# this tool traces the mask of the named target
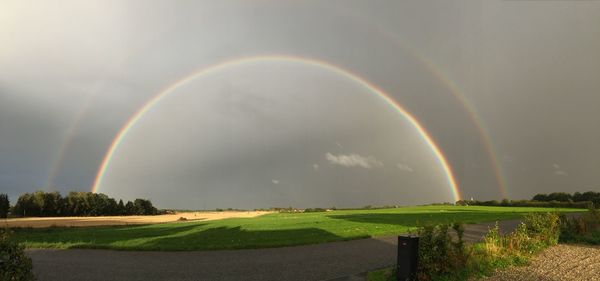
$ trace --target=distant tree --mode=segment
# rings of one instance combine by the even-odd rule
[[[7,194],[0,194],[0,218],[5,218],[8,216],[8,212],[10,208],[10,204],[9,199]]]
[[[133,204],[135,210],[135,214],[140,215],[154,215],[157,213],[157,209],[153,206],[150,200],[141,199],[137,198],[139,199],[135,199]]]
[[[537,194],[531,199],[535,201],[539,201],[544,202],[549,201],[548,198],[549,197],[545,194]]]
[[[570,194],[563,192],[556,192],[554,193],[550,193],[548,196],[548,200],[551,201],[567,202],[570,200],[572,200],[572,196]]]
[[[26,217],[24,216],[39,216],[40,211],[36,204],[34,203],[34,199],[33,194],[28,193],[24,193],[26,194],[23,194],[18,198],[14,208],[15,212],[15,215]]]
[[[66,197],[62,197],[59,192],[48,192],[38,191],[33,193],[26,193],[21,195],[18,199],[14,207],[14,214],[20,216],[99,216],[122,215],[154,215],[158,214],[158,210],[153,206],[150,200],[142,199],[137,199],[133,202],[129,201],[125,205],[121,199],[118,203],[115,199],[101,193],[85,192],[70,192]]]
[[[125,215],[126,213],[126,211],[125,206],[122,199],[120,199],[117,205],[117,214],[120,215]]]
[[[130,201],[128,201],[125,205],[125,214],[128,215],[135,215],[136,213],[136,209],[135,211],[134,204]]]

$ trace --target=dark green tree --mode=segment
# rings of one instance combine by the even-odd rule
[[[5,218],[8,216],[8,212],[10,208],[10,204],[9,199],[7,194],[0,194],[0,218]]]

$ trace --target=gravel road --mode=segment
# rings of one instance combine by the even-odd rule
[[[530,265],[522,267],[514,267],[507,270],[497,272],[494,276],[482,279],[484,281],[529,281],[533,280],[540,281],[600,281],[600,247],[585,246],[579,245],[559,245],[548,249],[535,258],[535,259]]]

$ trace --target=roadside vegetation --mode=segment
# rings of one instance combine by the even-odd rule
[[[440,281],[463,280],[490,275],[495,270],[517,265],[526,265],[530,259],[543,249],[558,243],[560,231],[559,218],[558,213],[531,213],[524,216],[523,222],[512,232],[501,236],[497,223],[486,235],[483,242],[470,245],[465,243],[462,239],[463,228],[462,224],[442,224],[424,227],[419,229],[419,262],[416,280],[423,281]],[[385,268],[368,274],[369,281],[388,281],[395,280],[395,268]]]
[[[561,232],[560,241],[563,243],[582,243],[596,245],[600,245],[600,209],[590,209],[588,212],[580,216],[570,217],[562,216],[561,221]]]
[[[501,235],[497,225],[490,229],[482,242],[471,245],[465,245],[462,240],[462,228],[460,224],[441,224],[419,228],[419,268],[416,280],[435,281],[466,280],[490,275],[496,270],[525,265],[541,251],[560,242],[600,244],[600,213],[598,209],[590,208],[588,212],[577,216],[568,216],[554,212],[550,213],[532,213],[525,215],[522,223],[512,232],[505,235]],[[388,281],[395,280],[395,268],[385,268],[368,273],[368,281]]]
[[[23,247],[10,238],[10,230],[0,230],[0,281],[13,281],[17,280],[22,281],[28,281],[35,280],[32,270],[32,260],[24,254]]]
[[[395,235],[417,230],[419,226],[438,224],[447,224],[457,221],[468,223],[476,223],[519,218],[530,212],[571,212],[580,210],[568,209],[465,206],[451,206],[440,205],[366,210],[335,210],[324,212],[290,213],[274,213],[252,218],[236,218],[213,221],[185,221],[172,223],[137,226],[31,229],[15,229],[15,239],[30,248],[98,248],[128,250],[209,250],[275,247],[319,243],[373,237]]]

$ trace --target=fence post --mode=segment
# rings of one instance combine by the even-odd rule
[[[415,236],[398,236],[398,243],[397,266],[397,281],[413,281],[418,279],[416,279],[418,260],[418,245],[419,237]]]

